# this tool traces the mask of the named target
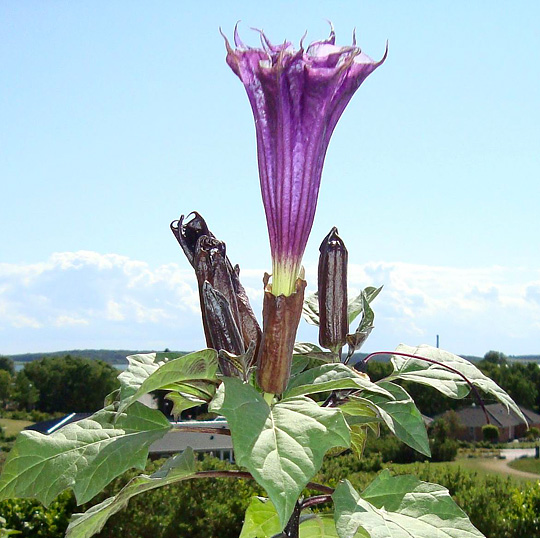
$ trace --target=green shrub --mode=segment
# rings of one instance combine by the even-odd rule
[[[458,443],[452,439],[446,439],[440,443],[436,440],[430,442],[431,454],[432,455],[431,460],[435,462],[444,462],[453,461],[457,455],[458,449]]]
[[[482,433],[484,441],[490,443],[497,443],[499,438],[499,429],[495,425],[487,424],[482,427]]]
[[[5,528],[21,531],[17,536],[28,538],[63,538],[72,513],[76,506],[74,496],[69,492],[63,492],[47,509],[37,501],[26,499],[10,499],[0,502],[0,512],[5,520]]]

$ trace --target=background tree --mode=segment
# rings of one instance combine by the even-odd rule
[[[15,367],[14,362],[11,358],[4,356],[0,356],[0,371],[2,370],[6,371],[12,376],[14,376],[15,372]]]
[[[64,357],[51,357],[29,363],[24,367],[24,373],[33,385],[39,392],[39,399],[35,408],[45,412],[94,412],[102,407],[105,396],[117,388],[119,384],[117,379],[118,371],[110,365],[102,361],[75,357],[68,355]]]
[[[37,389],[29,379],[23,369],[17,375],[15,379],[15,386],[13,392],[12,398],[18,405],[19,409],[29,411],[34,408],[39,399],[39,392]]]
[[[478,366],[484,374],[492,379],[512,397],[519,405],[532,410],[539,410],[540,398],[540,370],[536,363],[528,363],[510,362],[504,353],[496,351],[489,351],[478,364]]]
[[[0,404],[4,407],[10,398],[12,390],[11,391],[12,381],[12,377],[8,371],[0,369]]]

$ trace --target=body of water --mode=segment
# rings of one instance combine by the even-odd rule
[[[128,364],[126,363],[122,363],[120,364],[111,364],[113,367],[120,371],[121,371],[125,370],[128,366]],[[15,371],[18,372],[24,368],[25,364],[27,364],[27,362],[19,362],[15,362]],[[28,362],[32,362],[33,361],[28,361]]]

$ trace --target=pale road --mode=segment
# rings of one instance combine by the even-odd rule
[[[500,451],[502,456],[503,454],[508,462],[525,456],[530,457],[535,457],[535,449],[533,448],[523,449],[519,449],[504,449]]]
[[[506,459],[498,459],[484,460],[479,464],[486,470],[534,480],[540,480],[540,475],[535,474],[514,469],[508,466],[508,462],[524,456],[534,457],[535,453],[535,448],[529,449],[507,449],[501,450],[501,455],[505,455]]]

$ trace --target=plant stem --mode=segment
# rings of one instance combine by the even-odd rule
[[[211,470],[207,471],[198,471],[192,476],[195,478],[230,478],[249,479],[253,479],[253,477],[249,472],[233,470]],[[310,482],[306,486],[307,489],[311,489],[325,494],[330,495],[334,492],[333,488],[321,484]]]
[[[283,536],[287,538],[299,538],[299,532],[300,516],[303,505],[297,500],[295,507],[291,516],[283,532]]]
[[[333,501],[332,500],[332,496],[330,495],[322,495],[318,496],[314,496],[307,499],[302,503],[302,509],[305,509],[316,505],[325,503]]]

